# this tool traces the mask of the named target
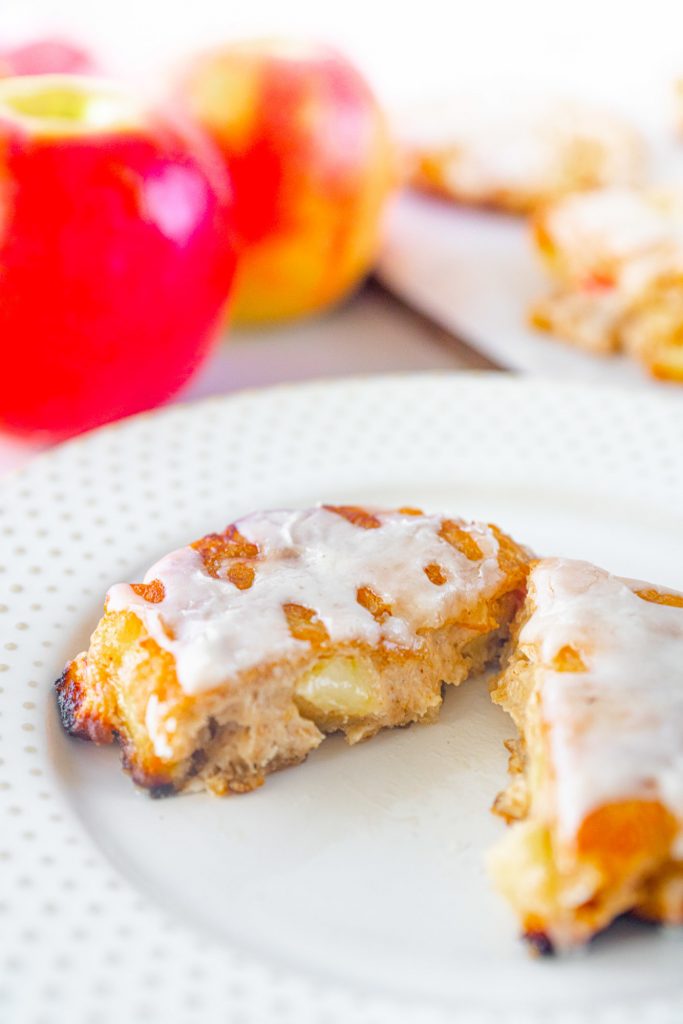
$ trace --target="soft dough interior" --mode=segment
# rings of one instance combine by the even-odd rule
[[[243,675],[236,685],[188,696],[178,684],[172,656],[151,638],[138,617],[129,612],[106,613],[92,638],[89,651],[72,662],[58,685],[62,715],[69,732],[100,742],[121,741],[124,762],[136,782],[159,795],[183,789],[207,788],[216,793],[248,790],[261,784],[266,773],[301,761],[322,742],[326,733],[341,731],[351,743],[373,736],[379,729],[433,720],[440,710],[443,684],[457,685],[498,659],[520,596],[513,591],[468,612],[466,623],[452,622],[424,632],[416,650],[351,645],[330,647],[310,645],[308,652],[297,659],[263,665]]]

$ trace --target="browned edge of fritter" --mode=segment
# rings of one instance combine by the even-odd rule
[[[61,675],[54,684],[61,723],[66,733],[78,739],[93,742],[97,745],[107,745],[115,741],[119,744],[123,768],[132,778],[136,784],[148,790],[153,799],[173,795],[178,787],[165,776],[153,776],[141,770],[136,764],[133,747],[124,734],[102,719],[89,715],[84,707],[86,694],[80,680],[75,661],[68,663]]]

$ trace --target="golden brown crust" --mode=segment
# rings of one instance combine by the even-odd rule
[[[380,521],[376,515],[358,506],[344,506],[324,505],[323,508],[340,516],[352,524],[363,529],[378,529],[381,525]]]
[[[89,714],[88,705],[88,692],[85,686],[80,669],[83,661],[75,660],[66,667],[56,684],[58,707],[63,727],[69,734],[101,744],[111,743],[114,737],[111,724],[96,715]]]
[[[637,596],[646,601],[671,607],[683,608],[683,595],[660,590],[650,587],[644,587],[635,590],[634,592]]]
[[[258,546],[242,537],[237,527],[233,523],[222,533],[209,534],[195,542],[190,546],[199,552],[208,573],[214,577],[218,577],[228,561],[235,558],[244,559],[256,559],[260,556]]]

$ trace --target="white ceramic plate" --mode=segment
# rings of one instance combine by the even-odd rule
[[[653,380],[639,365],[624,356],[607,357],[593,356],[528,326],[528,311],[533,302],[550,291],[551,283],[543,272],[531,244],[527,222],[522,218],[458,206],[441,199],[407,191],[398,198],[388,220],[385,243],[376,273],[385,286],[504,367],[561,378],[681,391],[677,386]]]
[[[486,881],[482,855],[503,829],[487,809],[506,777],[502,740],[513,732],[507,717],[489,703],[484,683],[449,692],[439,724],[388,733],[352,750],[332,738],[300,768],[278,774],[252,795],[222,800],[201,795],[154,801],[136,791],[120,770],[116,752],[67,739],[60,729],[51,688],[65,660],[85,645],[111,581],[136,579],[162,553],[257,507],[336,501],[415,505],[497,521],[540,551],[587,557],[623,574],[683,586],[683,405],[665,396],[485,375],[425,375],[303,385],[172,408],[97,432],[39,458],[1,487],[0,653],[0,1020],[20,1024],[140,1021],[248,1024],[398,1024],[402,1022],[674,1022],[683,1013],[683,943],[665,931],[623,923],[581,957],[534,962],[517,940],[515,921]]]

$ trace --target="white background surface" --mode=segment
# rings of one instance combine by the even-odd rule
[[[17,37],[41,30],[65,30],[97,45],[114,66],[152,76],[163,63],[200,45],[215,44],[223,37],[264,32],[300,33],[325,38],[340,44],[362,64],[386,99],[404,98],[473,81],[487,83],[511,79],[542,83],[545,88],[566,87],[631,105],[647,99],[681,69],[683,13],[679,0],[426,0],[407,4],[392,0],[348,0],[344,3],[322,3],[318,0],[247,0],[237,3],[220,0],[162,0],[3,0],[0,22],[6,34]]]

